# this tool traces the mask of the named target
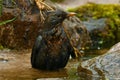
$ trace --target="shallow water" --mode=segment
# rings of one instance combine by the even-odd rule
[[[64,68],[66,69],[62,69],[57,71],[42,71],[35,69],[31,68],[30,60],[31,50],[19,51],[1,50],[3,51],[0,51],[0,80],[83,80],[78,76],[77,69],[78,66],[82,60],[86,60],[93,57],[97,56],[99,55],[91,55],[80,58],[80,60],[76,60],[70,59],[66,67]]]

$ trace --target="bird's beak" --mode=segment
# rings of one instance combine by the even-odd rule
[[[71,13],[68,13],[67,17],[70,17],[75,15],[77,14],[73,12],[69,12]]]

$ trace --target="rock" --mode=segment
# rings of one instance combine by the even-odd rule
[[[100,18],[102,19],[93,20],[95,19],[90,19],[87,21],[83,21],[83,24],[85,24],[88,31],[91,32],[91,31],[96,29],[103,30],[106,25],[105,23],[106,19],[104,18]]]
[[[92,42],[91,49],[99,49],[107,47],[107,48],[113,45],[112,43],[110,44],[109,45],[110,39],[111,36],[109,36],[109,32],[110,34],[109,30],[110,31],[107,25],[106,21],[107,19],[106,18],[96,19],[91,19],[91,18],[87,21],[83,21],[83,23],[86,27],[90,35]],[[103,44],[107,44],[107,46],[105,45]],[[113,40],[112,41],[113,43]]]
[[[38,13],[40,12],[36,4],[33,3],[35,2],[32,0],[21,0],[23,1],[15,0],[17,4],[13,4],[13,1],[12,3],[7,0],[5,0],[4,2],[3,9],[3,13],[1,17],[0,15],[0,22],[7,21],[5,20],[10,20],[17,16],[17,18],[16,20],[3,25],[0,25],[0,44],[4,47],[6,47],[12,49],[28,49],[32,47],[36,37],[39,33],[41,30],[41,26],[42,24],[40,20],[41,15]],[[65,22],[66,26],[66,32],[70,33],[70,39],[73,44],[76,48],[80,49],[81,47],[82,46],[86,44],[87,40],[91,39],[90,38],[87,32],[85,27],[83,25],[80,20],[76,20],[76,18],[74,17],[71,19],[69,19]],[[53,7],[53,4],[48,1],[50,7]],[[29,2],[32,1],[33,1],[33,2]],[[79,31],[76,30],[78,29]],[[7,6],[8,5],[10,6]],[[45,15],[46,17],[46,14]]]
[[[99,79],[104,80],[111,80],[120,79],[120,42],[115,45],[105,54],[94,58],[83,62],[79,65],[78,70],[79,76],[84,79],[87,80],[101,80]]]
[[[78,19],[80,18],[78,18],[74,16],[75,17],[72,17],[64,21],[63,24],[65,30],[73,46],[74,47],[79,50],[80,50],[87,45],[91,43],[91,39],[89,35],[89,33],[86,28],[83,24],[81,20]]]
[[[1,23],[5,21],[9,22],[10,23],[8,23],[1,25],[0,26],[0,44],[5,47],[12,49],[27,49],[32,47],[35,39],[38,33],[40,28],[39,15],[39,10],[36,5],[31,4],[29,1],[30,0],[23,0],[18,2],[18,0],[16,0],[15,4],[9,0],[5,0],[3,4],[3,9],[2,16],[0,16],[0,21]],[[15,20],[10,22],[11,21],[8,21],[12,19],[16,17],[16,19]],[[10,6],[7,6],[8,5]]]

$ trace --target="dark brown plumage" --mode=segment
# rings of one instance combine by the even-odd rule
[[[62,25],[62,22],[68,17],[68,13],[65,12],[61,10],[57,10],[55,11],[49,12],[46,19],[45,20],[41,34],[38,36],[36,40],[32,50],[31,61],[32,67],[35,68],[43,70],[54,70],[58,69],[63,68],[65,67],[68,61],[70,54],[74,59],[75,57],[74,50],[70,43],[70,42],[66,34]]]

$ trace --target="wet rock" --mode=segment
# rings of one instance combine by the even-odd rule
[[[101,80],[99,79],[104,80],[108,80],[106,79],[111,80],[120,79],[120,42],[118,43],[111,48],[107,53],[98,57],[96,57],[92,59],[85,61],[80,64],[78,68],[78,72],[80,77],[86,80]]]
[[[0,44],[4,47],[6,47],[12,49],[27,49],[32,47],[35,39],[37,35],[39,32],[40,27],[39,16],[39,10],[35,4],[33,4],[34,2],[33,3],[28,0],[23,0],[21,1],[15,0],[15,2],[10,3],[8,2],[12,0],[5,0],[3,4],[3,9],[2,16],[0,16],[0,22],[4,22],[5,21],[10,20],[16,17],[16,19],[15,20],[10,22],[6,24],[0,25]],[[11,5],[8,7],[5,5],[9,5],[7,4]],[[13,3],[13,7],[9,7],[12,6]]]
[[[96,19],[91,19],[91,18],[87,21],[85,21],[83,22],[89,32],[92,42],[91,49],[97,49],[106,48],[107,47],[107,48],[113,45],[113,43],[112,42],[115,42],[113,41],[110,42],[112,43],[110,44],[109,44],[111,36],[109,36],[110,31],[108,26],[107,25],[106,21],[107,19],[106,18]],[[107,43],[107,46],[106,45]]]
[[[73,46],[79,50],[80,50],[87,45],[90,44],[91,40],[90,35],[89,37],[89,33],[86,28],[83,24],[78,18],[74,16],[75,17],[72,17],[64,21],[63,25],[66,32]]]
[[[9,3],[9,0],[5,0],[4,3],[2,16],[0,16],[0,22],[13,19],[13,18],[17,17],[17,19],[16,20],[3,25],[0,25],[0,44],[4,47],[10,48],[13,49],[27,49],[32,47],[36,37],[39,33],[41,30],[41,26],[42,24],[40,20],[40,16],[38,7],[36,5],[33,0],[26,0],[18,1],[20,0],[15,0],[16,4],[12,3],[14,2]],[[86,28],[82,25],[81,21],[74,17],[73,18],[66,20],[64,24],[69,36],[70,36],[70,39],[74,47],[78,48],[79,49],[82,47],[80,46],[84,46],[90,38],[87,31],[86,32]],[[10,7],[6,7],[7,4],[9,4],[9,6],[15,5],[16,6]],[[53,6],[54,5],[50,3],[49,6]]]
[[[102,19],[93,20],[95,19],[89,19],[88,21],[84,21],[83,24],[85,24],[88,31],[91,32],[91,31],[96,29],[103,30],[106,25],[105,23],[106,19],[104,18],[100,18]]]

